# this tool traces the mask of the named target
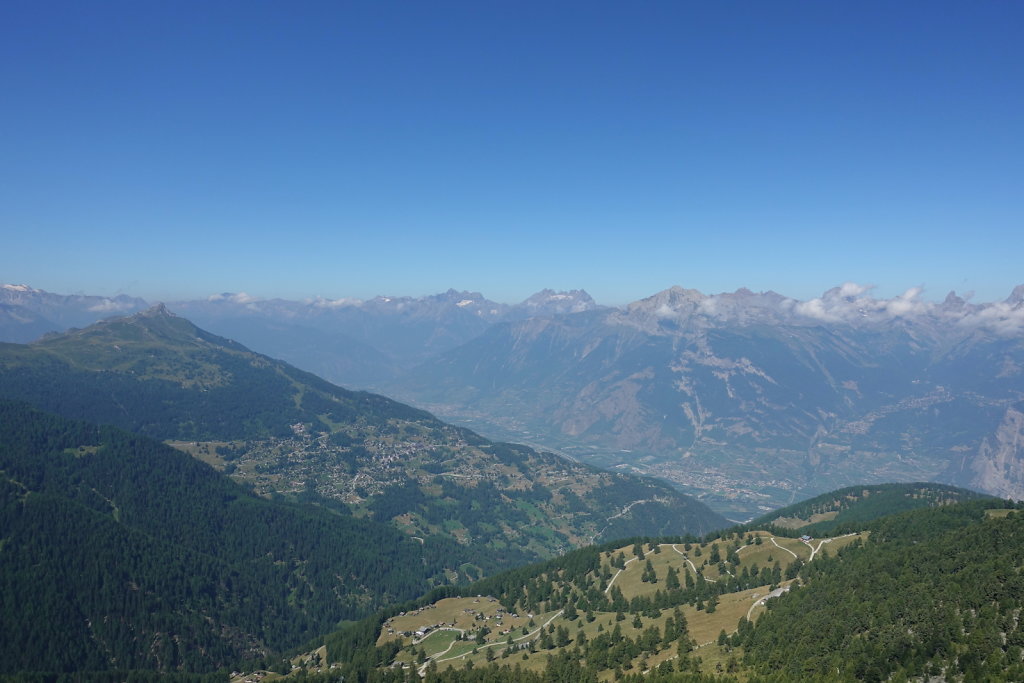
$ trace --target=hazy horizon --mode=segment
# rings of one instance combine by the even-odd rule
[[[727,291],[711,292],[679,284],[670,285],[628,301],[617,303],[602,301],[582,287],[564,290],[540,286],[521,298],[513,300],[499,300],[478,289],[458,289],[450,287],[444,290],[419,294],[399,292],[384,292],[368,297],[341,296],[331,297],[317,295],[290,297],[273,294],[257,295],[243,291],[225,291],[189,297],[148,297],[127,291],[111,293],[84,290],[60,291],[37,286],[27,282],[0,282],[0,287],[13,290],[29,289],[64,296],[96,296],[114,298],[121,296],[142,299],[151,305],[204,301],[223,301],[245,304],[278,300],[302,303],[361,303],[379,299],[421,299],[440,296],[450,293],[479,295],[488,300],[502,305],[517,305],[536,295],[547,291],[556,294],[567,294],[571,292],[583,292],[590,296],[596,304],[609,307],[621,307],[650,298],[676,288],[698,292],[708,298],[714,298],[747,292],[753,295],[776,294],[788,301],[799,303],[809,303],[822,300],[833,300],[886,302],[913,301],[930,307],[943,302],[950,295],[954,295],[972,304],[992,304],[1004,302],[1024,287],[1024,282],[1015,285],[1003,295],[990,299],[983,299],[974,292],[949,291],[940,295],[920,287],[910,287],[891,296],[884,296],[876,286],[850,282],[837,283],[814,296],[806,298],[790,296],[785,292],[770,289],[758,291],[742,286]]]

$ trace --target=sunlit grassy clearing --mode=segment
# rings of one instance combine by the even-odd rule
[[[414,633],[422,627],[440,625],[461,629],[469,634],[473,634],[485,625],[494,633],[508,629],[518,631],[531,620],[524,613],[515,618],[506,613],[498,619],[498,612],[503,609],[497,601],[487,597],[474,598],[446,598],[419,610],[391,618],[384,623],[377,642],[379,646],[387,641],[398,640],[407,646],[416,639],[415,635],[403,636],[403,632]],[[484,619],[476,619],[477,614],[483,615]]]
[[[526,615],[504,616],[502,628],[511,628],[511,634],[502,634],[494,626],[500,605],[487,597],[477,598],[452,598],[440,601],[435,608],[391,620],[388,625],[397,631],[408,630],[443,621],[467,630],[468,642],[457,642],[449,649],[450,639],[424,640],[428,655],[444,652],[443,658],[435,663],[440,668],[463,667],[468,659],[476,666],[486,665],[489,656],[497,662],[539,671],[545,668],[548,656],[575,646],[581,633],[589,640],[618,627],[624,637],[636,638],[651,625],[663,631],[666,619],[675,609],[662,610],[657,618],[640,618],[638,627],[634,625],[635,615],[627,614],[618,622],[614,612],[594,612],[594,621],[588,622],[583,611],[575,621],[556,616],[549,625],[553,637],[558,627],[567,628],[570,644],[562,648],[540,649],[533,653],[517,648],[541,637],[537,629],[557,613],[553,611],[534,617],[535,627],[528,628],[529,636],[523,637],[521,625],[530,620]],[[601,570],[612,577],[610,585],[619,587],[626,599],[667,590],[666,579],[670,566],[678,571],[681,585],[685,585],[686,555],[700,566],[711,556],[711,544],[692,544],[689,552],[683,544],[661,544],[659,553],[644,544],[644,560],[637,559],[630,544],[601,555]],[[704,672],[715,673],[717,662],[725,666],[730,655],[717,645],[717,638],[723,630],[728,634],[734,632],[741,618],[748,616],[755,622],[766,609],[757,602],[770,592],[771,586],[764,586],[719,596],[715,611],[710,614],[687,604],[678,608],[686,618],[690,636],[697,647],[693,655],[702,657]],[[783,570],[796,559],[787,548],[804,558],[810,558],[811,547],[799,540],[772,536],[762,532],[751,532],[749,544],[747,535],[716,540],[723,562],[739,540],[738,556],[741,564],[732,571],[770,567],[777,561]],[[650,669],[677,655],[673,644],[659,651],[642,655],[633,661],[634,671],[643,664]],[[832,554],[866,534],[828,539],[813,539],[812,546]],[[493,629],[481,646],[472,640],[482,623]],[[656,583],[644,582],[640,579],[649,560],[658,578]],[[622,572],[609,564],[621,553],[627,564]],[[479,622],[466,609],[474,610],[489,618]],[[411,661],[412,654],[401,656],[399,661]],[[514,639],[513,650],[507,644],[509,635]],[[760,546],[752,539],[761,536]],[[710,574],[713,568],[703,567]]]

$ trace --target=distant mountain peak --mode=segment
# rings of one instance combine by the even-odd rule
[[[572,314],[590,311],[600,308],[588,293],[581,289],[566,291],[556,291],[546,287],[530,296],[521,303],[509,308],[509,319],[521,318],[546,317]]]
[[[955,291],[951,290],[944,299],[943,304],[944,307],[955,307],[964,305],[966,303],[965,299],[957,295]]]
[[[0,284],[0,304],[8,307],[3,321],[0,325],[0,340],[6,341],[27,342],[38,338],[47,332],[86,327],[105,317],[113,315],[123,315],[139,311],[148,306],[144,300],[120,294],[113,297],[78,294],[57,294],[38,289],[26,284],[6,284]]]
[[[533,307],[548,306],[553,304],[562,307],[569,305],[576,309],[590,308],[596,306],[594,300],[585,290],[577,289],[566,291],[556,291],[546,287],[532,295],[523,301],[522,306]]]
[[[633,310],[648,310],[664,314],[672,312],[677,312],[682,308],[689,308],[697,305],[709,297],[698,290],[685,288],[675,285],[651,296],[630,304],[627,308]]]
[[[130,317],[144,318],[167,317],[176,318],[178,317],[167,309],[164,303],[160,302],[147,309],[138,313]]]
[[[468,298],[469,299],[480,300],[485,298],[480,292],[473,292],[464,290],[460,291],[450,287],[445,293],[436,295],[436,298],[455,299],[463,300]]]
[[[524,303],[535,301],[575,299],[580,299],[589,301],[593,301],[592,297],[583,289],[577,289],[566,291],[558,291],[548,288],[544,288],[527,298]]]
[[[677,300],[689,302],[694,302],[703,300],[710,297],[699,290],[682,287],[678,285],[675,285],[653,296],[657,297],[662,296],[670,300]]]
[[[129,316],[113,317],[98,322],[93,325],[77,331],[77,334],[98,334],[109,335],[111,339],[123,338],[125,342],[133,341],[134,333],[125,332],[130,328],[141,328],[154,337],[169,342],[185,342],[192,344],[200,334],[198,328],[188,320],[173,313],[161,302]]]
[[[37,292],[40,290],[36,290],[29,286],[24,284],[1,284],[0,288],[11,291],[22,292]]]
[[[1017,304],[1024,303],[1024,284],[1018,284],[1013,290],[1009,297],[1005,301],[1005,303],[1012,304]]]

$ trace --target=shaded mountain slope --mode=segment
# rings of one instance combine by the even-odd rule
[[[18,305],[6,303],[0,303],[0,339],[11,342],[20,343],[26,343],[40,337],[44,334],[60,327],[42,316],[28,309]]]
[[[607,472],[524,447],[488,442],[470,431],[445,425],[427,413],[373,394],[347,391],[293,367],[206,332],[159,306],[128,318],[114,319],[27,345],[0,345],[0,396],[28,401],[46,410],[169,440],[266,494],[333,501],[360,514],[397,524],[411,537],[448,539],[467,551],[451,559],[471,562],[470,575],[546,556],[601,538],[640,533],[703,533],[726,522],[697,501],[661,483]]]
[[[222,439],[288,435],[296,422],[320,422],[322,414],[328,419],[344,420],[357,415],[369,418],[389,416],[431,420],[428,414],[373,394],[345,391],[310,374],[252,352],[237,343],[212,335],[158,306],[132,317],[110,319],[81,330],[49,336],[29,346],[0,345],[4,383],[0,389],[6,397],[26,400],[54,412],[119,427],[162,439]]]
[[[162,444],[109,427],[101,427],[41,413],[20,403],[0,402],[0,606],[0,671],[74,671],[120,669],[210,671],[292,647],[344,620],[356,618],[387,602],[411,598],[427,589],[431,575],[442,576],[446,550],[418,544],[387,525],[331,513],[323,508],[263,500],[200,462]]]

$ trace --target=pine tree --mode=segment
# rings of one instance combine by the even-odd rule
[[[669,567],[666,579],[666,590],[676,590],[680,588],[680,583],[678,579],[678,571],[673,567]]]
[[[717,564],[722,561],[721,560],[720,550],[717,542],[711,545],[709,560],[712,565]]]

